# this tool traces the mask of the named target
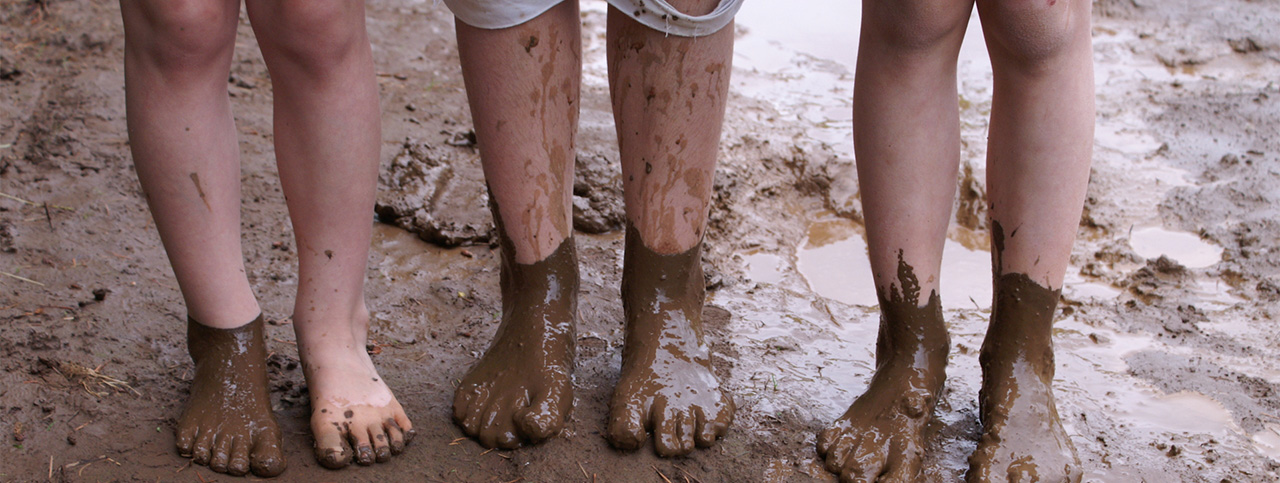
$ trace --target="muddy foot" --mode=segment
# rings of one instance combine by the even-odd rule
[[[501,282],[503,301],[503,315],[493,343],[481,359],[462,380],[454,399],[454,419],[467,435],[477,439],[484,447],[515,448],[525,442],[536,443],[556,435],[562,430],[573,403],[572,380],[578,277],[575,246],[572,238],[568,238],[545,260],[526,265],[516,263],[510,243],[504,243]]]
[[[709,349],[703,340],[701,313],[705,294],[699,246],[677,255],[659,255],[643,245],[637,232],[632,227],[628,231],[623,284],[623,298],[627,324],[621,373],[610,406],[607,438],[616,448],[634,450],[643,445],[651,432],[654,436],[654,449],[659,456],[668,457],[688,454],[696,447],[708,448],[726,433],[733,419],[735,406],[731,396],[722,389],[712,369]]]
[[[965,479],[971,482],[1079,482],[1082,475],[1075,449],[1060,422],[1051,386],[1054,373],[1054,364],[1050,334],[1053,314],[1060,293],[1038,285],[1023,274],[1005,274],[996,283],[996,300],[991,323],[980,357],[983,373],[983,384],[980,394],[980,415],[984,429],[978,447],[969,459],[970,466]]]
[[[295,321],[295,329],[299,329],[299,348],[309,392],[312,413],[311,422],[315,455],[321,465],[330,469],[344,468],[353,461],[361,465],[388,462],[393,455],[400,454],[415,434],[409,419],[391,391],[379,375],[365,348],[368,315],[352,325],[351,337],[306,337],[303,322]]]
[[[219,329],[208,327],[190,319],[188,325],[188,347],[195,365],[195,375],[187,405],[178,423],[176,434],[176,445],[180,454],[217,472],[238,476],[253,472],[256,476],[269,477],[279,475],[287,466],[281,447],[281,434],[271,409],[269,389],[265,367],[266,354],[263,338],[263,320],[260,316],[252,322],[237,329]]]
[[[903,285],[901,293],[895,286],[890,285],[888,297],[881,291],[880,304],[882,315],[877,344],[877,370],[864,394],[854,401],[848,410],[817,438],[817,448],[828,470],[839,475],[842,482],[895,482],[918,481],[925,444],[925,433],[945,380],[945,369],[949,340],[942,317],[939,297],[934,291],[924,307],[919,306],[919,284],[911,268],[900,257],[898,278]]]

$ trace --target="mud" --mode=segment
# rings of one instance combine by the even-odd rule
[[[583,4],[584,81],[573,202],[581,283],[573,409],[560,435],[536,446],[487,452],[451,422],[455,385],[493,341],[501,316],[500,263],[457,59],[452,20],[441,5],[422,0],[372,0],[367,7],[382,102],[384,137],[375,239],[369,262],[370,354],[414,422],[418,437],[388,464],[342,470],[348,481],[611,481],[684,481],[832,481],[815,450],[816,435],[864,391],[873,371],[878,314],[869,303],[845,301],[812,289],[796,265],[812,223],[839,218],[853,240],[862,226],[848,132],[856,3],[831,0],[832,8],[769,10],[770,2],[747,2],[737,21],[734,68],[702,259],[709,289],[702,319],[716,377],[737,403],[733,425],[715,447],[670,460],[648,451],[618,452],[603,438],[626,337],[619,287],[624,245],[620,170],[607,87],[603,5]],[[1078,452],[1085,481],[1265,482],[1280,479],[1280,287],[1280,137],[1271,135],[1280,123],[1280,15],[1273,3],[1241,0],[1100,0],[1094,10],[1098,132],[1088,201],[1057,312],[1055,396],[1062,425]],[[182,302],[131,166],[124,122],[121,30],[117,2],[50,0],[0,3],[0,193],[0,199],[0,413],[0,481],[213,480],[213,473],[176,455],[173,432],[192,380]],[[229,86],[241,141],[243,229],[247,274],[263,306],[269,381],[291,479],[335,479],[314,460],[308,433],[308,399],[289,318],[296,286],[293,242],[271,154],[271,84],[247,23],[241,23]],[[923,481],[959,481],[981,436],[979,355],[991,308],[949,301],[944,287],[943,314],[952,335],[947,383],[935,408],[936,434],[923,456]],[[961,52],[962,154],[974,173],[966,190],[980,209],[989,83],[975,23]],[[1142,246],[1142,228],[1187,234],[1222,251],[1214,264],[1162,250],[1165,261]],[[952,230],[955,246],[983,247],[987,232]],[[749,277],[747,260],[765,260],[768,281]],[[846,265],[813,263],[804,269],[835,272]],[[988,286],[990,272],[959,270]]]
[[[929,427],[945,381],[949,337],[943,318],[941,299],[936,291],[931,291],[924,304],[920,303],[920,285],[913,268],[904,261],[899,250],[896,282],[879,289],[880,326],[876,344],[876,368],[866,391],[853,402],[845,413],[818,436],[817,451],[825,460],[825,468],[845,481],[915,481],[920,479],[923,459],[930,438],[934,433]]]
[[[256,476],[269,477],[280,475],[287,465],[281,446],[281,434],[271,407],[266,368],[267,358],[264,339],[263,320],[261,315],[244,326],[232,330],[206,327],[193,319],[188,319],[188,349],[195,366],[190,395],[183,412],[177,423],[176,444],[179,454],[190,457],[195,464],[206,465],[214,471],[240,476],[252,471]]]
[[[995,302],[979,359],[983,375],[982,389],[979,394],[979,408],[983,431],[977,448],[969,460],[970,468],[966,476],[966,481],[1080,481],[1082,475],[1078,455],[1061,423],[1052,391],[1052,383],[1055,370],[1052,337],[1053,318],[1061,292],[1038,285],[1023,273],[1001,274],[995,281]],[[998,223],[992,223],[997,251],[1002,251],[1002,237]]]
[[[577,325],[579,278],[578,261],[573,237],[565,238],[549,256],[530,264],[517,263],[514,245],[502,230],[505,224],[499,223],[502,262],[500,284],[502,303],[501,322],[490,347],[458,385],[453,404],[454,421],[470,436],[477,439],[484,447],[511,449],[526,443],[538,443],[561,432],[572,408],[574,399],[572,383],[575,352],[575,330]],[[501,219],[496,202],[493,209],[495,219]]]
[[[661,456],[683,456],[697,448],[710,448],[727,432],[734,419],[735,406],[733,398],[721,385],[713,370],[710,349],[706,342],[702,311],[705,298],[705,281],[701,267],[701,242],[683,252],[669,255],[659,254],[647,246],[638,229],[628,224],[622,284],[622,300],[626,323],[621,370],[611,403],[606,436],[616,448],[631,450],[640,448],[652,433],[654,451]]]

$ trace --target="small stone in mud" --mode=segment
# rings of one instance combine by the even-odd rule
[[[94,296],[94,301],[101,301],[105,300],[106,295],[110,292],[108,289],[102,288],[98,288],[100,289],[96,289],[92,292]]]
[[[66,440],[67,443],[72,446],[76,446],[77,440],[74,433],[71,433],[67,435]]]
[[[1171,445],[1165,455],[1171,458],[1178,456],[1181,452],[1180,448],[1175,445]]]
[[[474,254],[466,249],[462,249],[460,252],[461,255],[467,258],[473,258]]]

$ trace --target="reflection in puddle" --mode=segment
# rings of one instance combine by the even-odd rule
[[[813,291],[822,296],[851,305],[876,306],[877,300],[865,239],[860,226],[845,218],[827,218],[810,224],[806,240],[800,244],[797,267]],[[991,259],[988,251],[973,250],[949,238],[945,243],[940,281],[940,294],[944,307],[989,309],[992,298]]]
[[[753,254],[741,255],[746,265],[747,276],[751,281],[763,283],[778,283],[782,281],[783,271],[785,269],[784,260],[779,256],[767,253],[755,253]]]
[[[1154,436],[1164,433],[1202,433],[1220,436],[1226,433],[1233,424],[1230,412],[1219,402],[1203,394],[1196,392],[1181,392],[1177,393],[1138,399],[1127,404],[1121,414],[1137,423],[1130,428],[1140,431],[1145,431]]]
[[[1175,260],[1179,263],[1189,268],[1203,268],[1211,266],[1221,261],[1222,249],[1203,240],[1199,237],[1189,233],[1172,231],[1157,227],[1147,227],[1133,230],[1130,240],[1130,244],[1138,255],[1148,259],[1155,259],[1162,255]]]

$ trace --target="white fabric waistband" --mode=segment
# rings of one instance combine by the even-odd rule
[[[610,5],[642,24],[665,34],[686,37],[697,37],[713,34],[730,23],[742,5],[743,0],[722,0],[713,11],[705,15],[691,16],[679,12],[664,0],[607,0]],[[486,29],[499,29],[512,27],[531,20],[564,0],[443,0],[459,20],[474,27]]]

